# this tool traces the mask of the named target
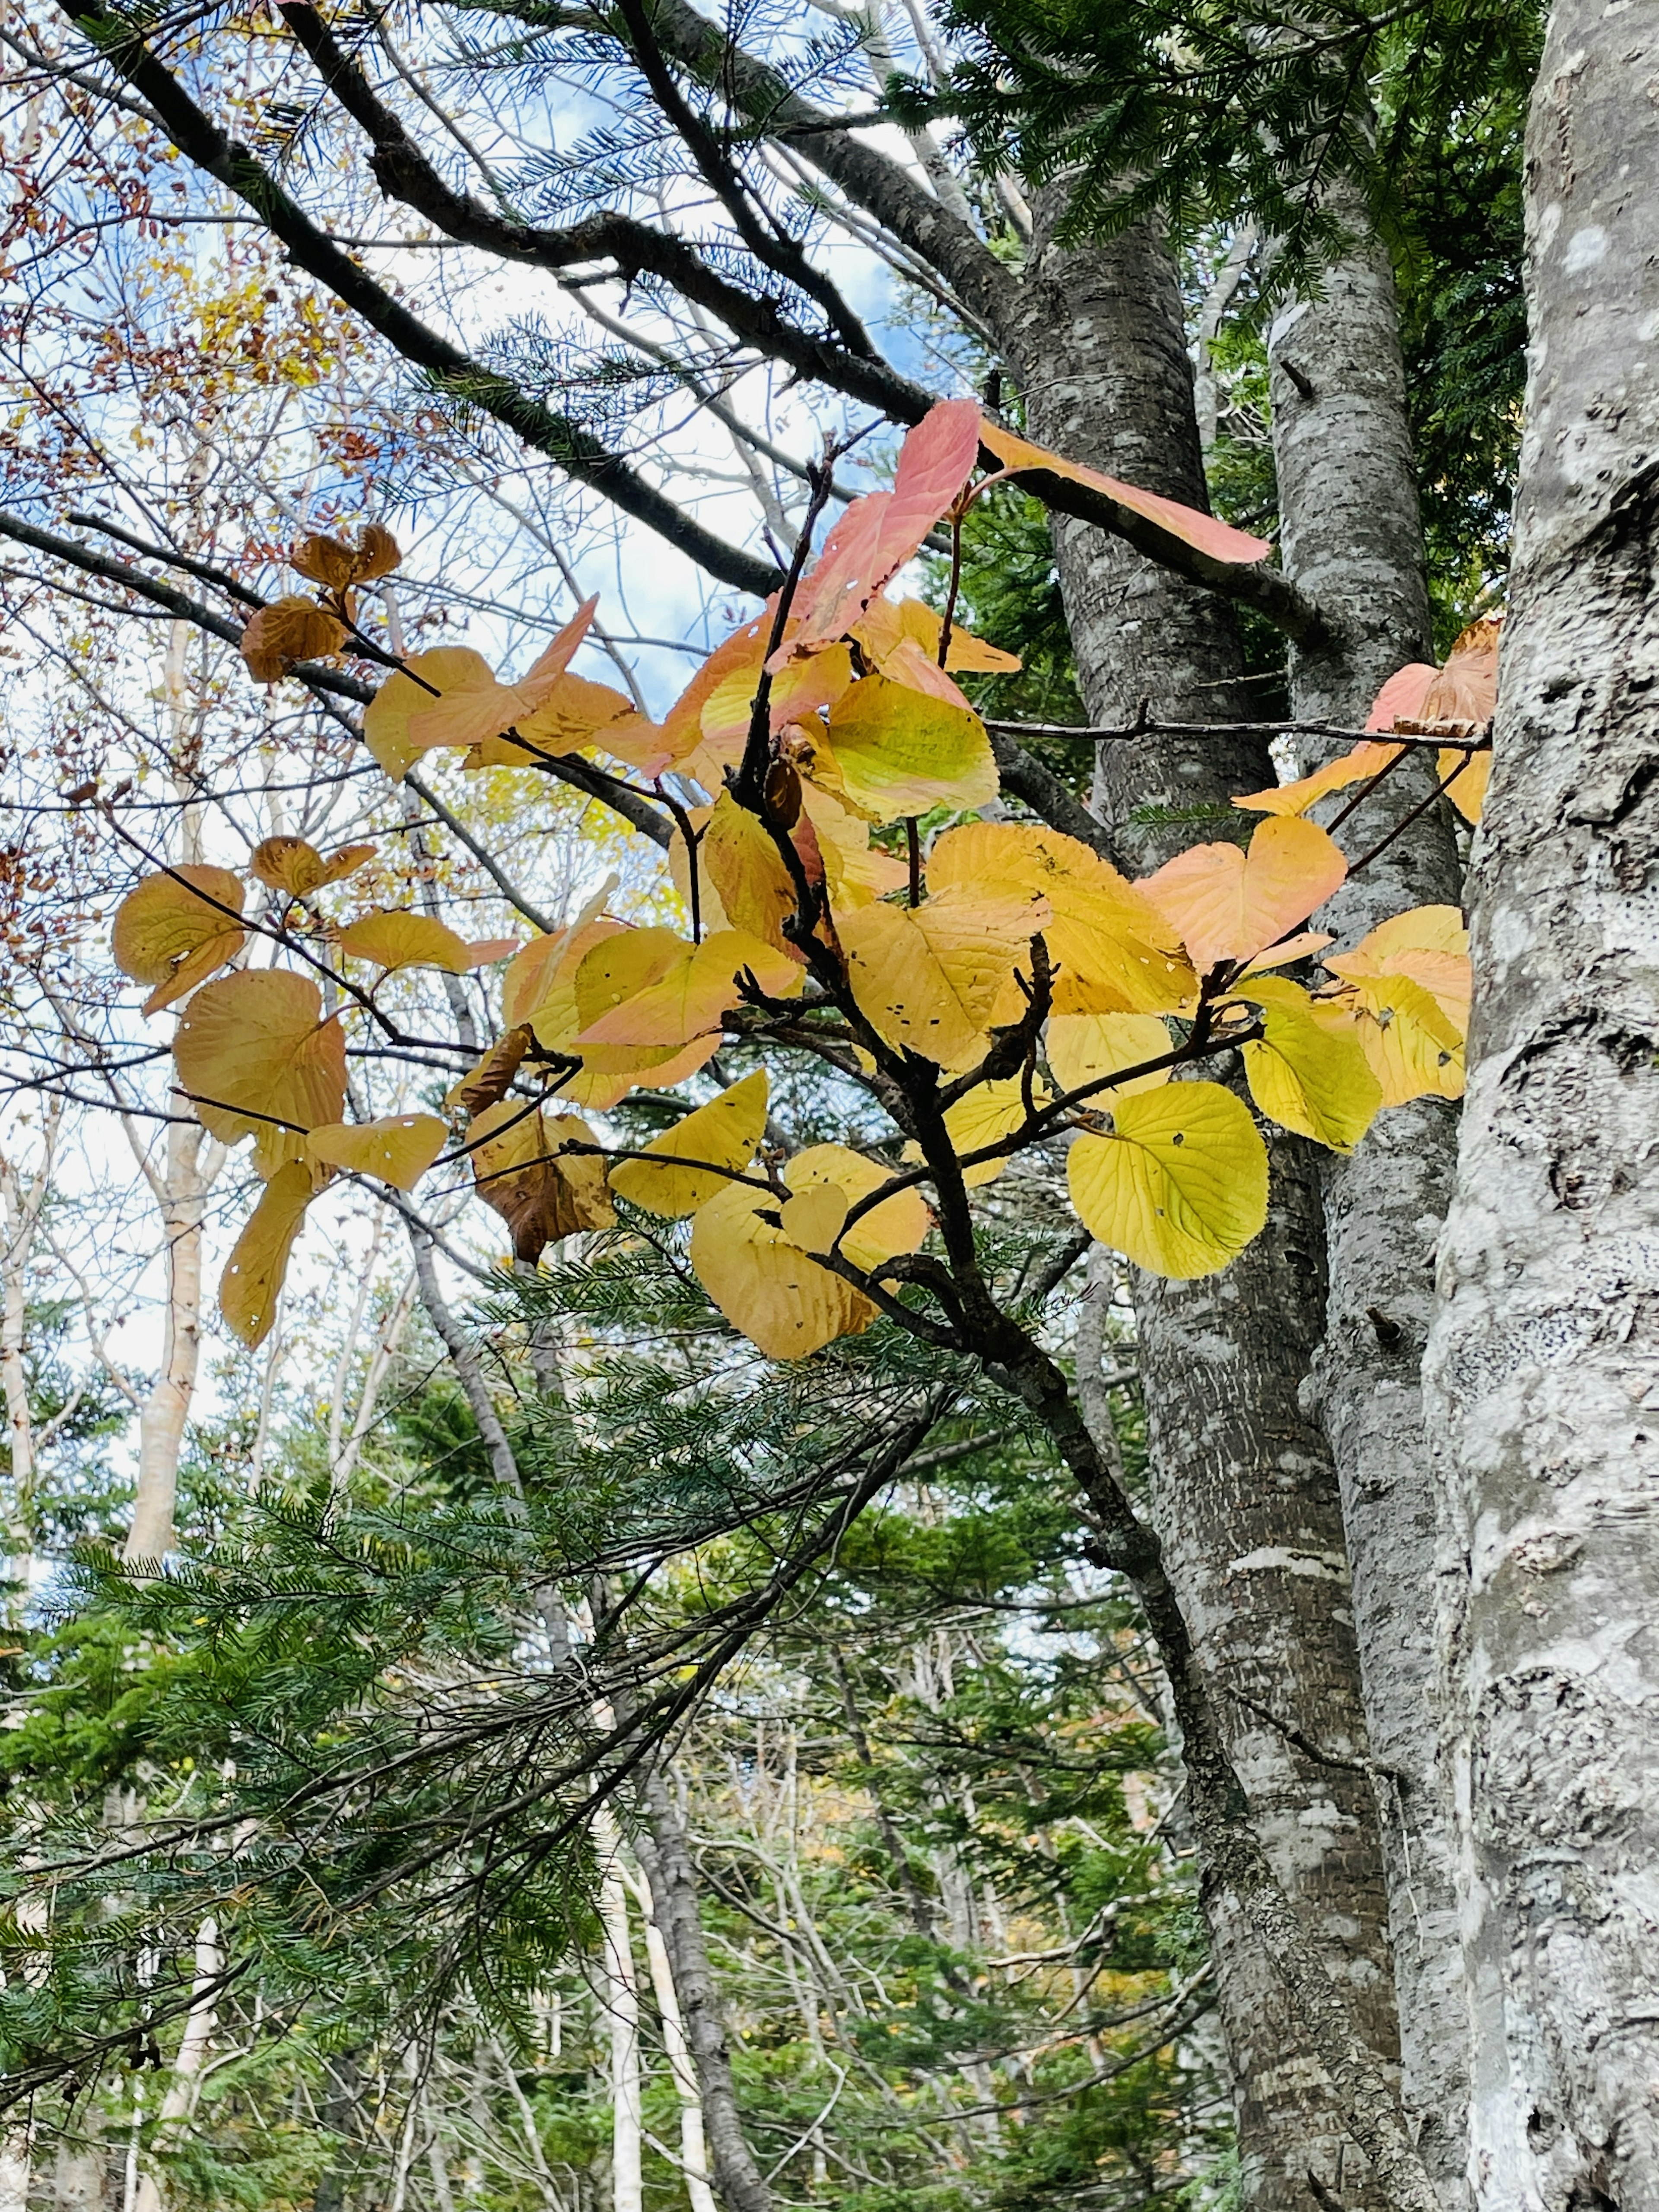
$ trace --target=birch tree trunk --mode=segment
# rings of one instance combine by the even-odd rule
[[[1292,1746],[1286,1727],[1340,1759],[1362,1759],[1365,1743],[1337,1485],[1327,1439],[1298,1397],[1321,1329],[1325,1299],[1321,1195],[1310,1146],[1271,1132],[1273,1210],[1261,1237],[1221,1276],[1190,1284],[1134,1279],[1139,1354],[1148,1407],[1153,1508],[1170,1571],[1207,1671],[1221,1690],[1222,1725],[1273,1868],[1352,2006],[1360,2032],[1385,2060],[1396,2048],[1375,1806],[1360,1773],[1312,1761]],[[1206,506],[1180,292],[1163,239],[1144,226],[1086,252],[1039,252],[1024,285],[1016,361],[1033,434],[1049,446],[1197,506]],[[1160,720],[1249,718],[1236,631],[1224,606],[1102,533],[1057,519],[1057,559],[1079,682],[1092,720],[1128,722],[1146,697]],[[1270,1963],[1213,1889],[1206,1892],[1238,2113],[1246,2203],[1278,2212],[1306,2207],[1309,2168],[1353,2211],[1371,2201],[1363,2168]],[[1122,865],[1138,872],[1194,841],[1191,813],[1274,780],[1265,743],[1186,744],[1152,738],[1101,747],[1095,796]]]
[[[717,2192],[727,2212],[772,2212],[773,2196],[749,2146],[736,2096],[725,2027],[699,1915],[696,1877],[683,1822],[663,1775],[656,1767],[647,1767],[641,1790],[645,1819],[635,1845],[651,1888],[657,1920],[666,1948],[702,2102]]]
[[[594,1838],[602,1862],[599,1911],[604,1936],[606,2024],[611,2045],[612,2106],[612,2212],[642,2212],[641,2137],[641,2092],[638,1997],[629,1923],[626,1884],[620,1861],[620,1842],[614,1820],[605,1806],[594,1820]]]
[[[667,1948],[655,1916],[655,1905],[648,1881],[641,1869],[636,1886],[642,1917],[649,1969],[662,2029],[665,2051],[680,2106],[682,2161],[691,2212],[717,2212],[711,2187],[701,2094],[690,2050]]]
[[[1418,1375],[1430,1318],[1433,1244],[1449,1200],[1456,1115],[1449,1102],[1425,1098],[1384,1114],[1352,1157],[1321,1153],[1330,1291],[1314,1382],[1339,1477],[1370,1755],[1400,1778],[1384,1783],[1382,1836],[1401,2039],[1402,2100],[1425,2163],[1448,2205],[1462,2203],[1468,2038],[1459,1969],[1449,1816],[1437,1784],[1432,1615],[1437,1504]],[[1392,267],[1356,192],[1332,193],[1354,240],[1346,256],[1326,270],[1319,298],[1293,301],[1274,318],[1269,334],[1273,428],[1285,568],[1340,624],[1330,641],[1291,654],[1292,702],[1298,718],[1361,725],[1381,684],[1402,664],[1428,656],[1430,616]],[[1457,903],[1462,878],[1445,805],[1432,807],[1317,917],[1346,949],[1385,917],[1416,904]],[[1347,822],[1348,849],[1366,852],[1435,787],[1434,754],[1410,752]],[[1344,793],[1316,811],[1328,821],[1352,794]],[[1320,760],[1344,748],[1335,744],[1306,748]]]
[[[1471,2171],[1477,2204],[1493,2212],[1629,2212],[1659,2203],[1659,942],[1653,920],[1659,872],[1659,9],[1596,0],[1558,0],[1528,122],[1526,185],[1531,359],[1509,626],[1503,647],[1493,782],[1472,874],[1476,1007],[1455,1200],[1441,1247],[1439,1300],[1425,1371],[1431,1423],[1444,1440],[1449,1520],[1451,1723],[1472,2023]]]
[[[153,1180],[161,1219],[167,1300],[161,1366],[141,1408],[137,1493],[123,1556],[128,1564],[160,1561],[173,1547],[179,1462],[198,1370],[200,1354],[203,1224],[207,1197],[223,1159],[222,1149],[198,1124],[176,1121],[168,1126],[162,1170]]]

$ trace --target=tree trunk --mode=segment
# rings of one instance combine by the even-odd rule
[[[696,2070],[718,2193],[728,2212],[772,2212],[773,2197],[748,2142],[737,2100],[719,1997],[701,1925],[695,1874],[684,1826],[662,1772],[648,1766],[641,1790],[645,1818],[635,1845],[649,1884],[683,2014],[685,2037]]]
[[[642,2212],[641,2083],[637,1985],[631,1947],[625,1880],[620,1862],[620,1841],[614,1818],[606,1804],[595,1817],[592,1829],[601,1863],[599,1913],[604,1933],[605,2023],[610,2043],[612,2109],[612,2212]]]
[[[1418,1372],[1430,1317],[1433,1243],[1449,1199],[1456,1113],[1448,1102],[1425,1098],[1385,1114],[1352,1157],[1321,1153],[1330,1297],[1314,1367],[1319,1402],[1340,1480],[1370,1755],[1399,1778],[1383,1784],[1382,1844],[1401,2048],[1401,2096],[1425,2160],[1449,2206],[1464,2202],[1467,2027],[1459,1970],[1449,1824],[1437,1773],[1432,1609],[1424,1601],[1435,1577],[1436,1499]],[[1355,236],[1349,255],[1325,270],[1321,298],[1293,302],[1275,317],[1269,333],[1273,442],[1285,569],[1337,618],[1338,632],[1321,647],[1292,653],[1292,700],[1297,717],[1361,725],[1381,684],[1401,665],[1429,653],[1429,609],[1391,265],[1355,193],[1337,193],[1337,208]],[[1462,875],[1445,805],[1427,812],[1316,917],[1346,949],[1387,916],[1414,905],[1458,902]],[[1348,850],[1366,852],[1435,787],[1434,754],[1409,753],[1346,825]],[[1342,793],[1315,811],[1328,822],[1353,794]],[[1306,747],[1320,761],[1345,745]]]
[[[642,1871],[638,1882],[649,1968],[662,2029],[665,2051],[680,2106],[682,2161],[691,2212],[716,2212],[715,2200],[709,2185],[706,2133],[701,2095],[666,1947],[655,1916],[654,1899]]]
[[[1395,2043],[1375,1808],[1362,1775],[1310,1760],[1291,1745],[1285,1726],[1341,1759],[1364,1756],[1364,1741],[1336,1480],[1325,1437],[1298,1401],[1324,1308],[1322,1237],[1318,1176],[1307,1145],[1272,1136],[1273,1208],[1267,1230],[1224,1275],[1190,1284],[1135,1279],[1139,1352],[1149,1414],[1153,1509],[1176,1589],[1220,1698],[1224,1728],[1272,1863],[1379,2055],[1392,2059]],[[1040,253],[1027,280],[1015,362],[1034,435],[1058,450],[1193,504],[1206,505],[1181,302],[1172,260],[1160,236],[1145,226],[1087,252]],[[1127,721],[1146,697],[1161,719],[1245,719],[1251,712],[1228,609],[1101,532],[1057,520],[1057,559],[1080,685],[1092,720]],[[1244,1929],[1227,1885],[1211,1887],[1221,2007],[1234,2069],[1247,2203],[1278,2212],[1306,2206],[1309,2168],[1350,2208],[1370,2202],[1362,2167],[1268,1960]],[[1156,738],[1101,747],[1096,799],[1124,865],[1141,870],[1205,836],[1202,812],[1273,779],[1266,744],[1252,739],[1188,745]]]
[[[179,1121],[168,1126],[164,1166],[156,1192],[161,1215],[167,1298],[161,1360],[158,1373],[141,1410],[137,1495],[123,1556],[127,1564],[160,1561],[173,1547],[179,1461],[198,1368],[201,1332],[202,1236],[206,1199],[223,1154],[198,1124]]]
[[[1659,173],[1659,12],[1563,0],[1553,9],[1528,132],[1527,209],[1531,361],[1509,624],[1503,650],[1493,781],[1471,877],[1476,1006],[1455,1201],[1441,1246],[1439,1302],[1425,1370],[1431,1423],[1445,1443],[1452,1577],[1450,1711],[1472,2020],[1471,2172],[1481,2208],[1572,2212],[1659,2203],[1659,1655],[1653,1628],[1659,1601],[1659,1392],[1654,1388],[1659,1329],[1659,963],[1650,919],[1659,857],[1659,387],[1652,359],[1659,300],[1652,205]]]

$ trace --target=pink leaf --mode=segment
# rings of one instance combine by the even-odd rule
[[[1426,664],[1407,664],[1389,678],[1378,693],[1364,726],[1368,731],[1391,731],[1397,718],[1414,719],[1419,716],[1426,693],[1440,672]]]
[[[1267,543],[1182,503],[1136,487],[1067,459],[985,420],[979,431],[982,443],[1011,471],[1020,472],[1040,470],[1092,488],[1158,524],[1199,550],[1231,564],[1258,562],[1272,550]]]

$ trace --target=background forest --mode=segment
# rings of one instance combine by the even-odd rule
[[[1546,25],[1523,0],[877,0],[696,10],[681,0],[181,7],[19,0],[0,10],[0,550],[4,624],[0,1362],[7,1413],[2,2212],[268,2207],[319,2212],[660,2212],[1469,2205],[1450,1835],[1433,1771],[1434,1501],[1418,1382],[1462,1068],[1403,1088],[1358,1152],[1273,1132],[1270,1226],[1224,1275],[1164,1283],[1078,1227],[1059,1149],[1027,1150],[975,1200],[979,1241],[1008,1311],[1066,1378],[1098,1463],[1160,1537],[1274,1874],[1400,2094],[1426,2198],[1357,2150],[1349,2094],[1206,1864],[1165,1646],[1018,1376],[881,1318],[799,1362],[766,1359],[730,1327],[667,1224],[520,1225],[463,1164],[409,1188],[350,1174],[315,1206],[275,1308],[226,1320],[215,1289],[260,1184],[252,1161],[198,1121],[111,927],[139,879],[165,868],[253,870],[261,927],[327,922],[335,889],[258,860],[280,840],[334,854],[357,902],[444,921],[475,951],[611,915],[702,933],[662,854],[698,792],[667,775],[647,804],[574,744],[552,761],[432,750],[393,782],[363,737],[387,668],[452,647],[523,672],[597,593],[571,678],[660,727],[702,664],[851,501],[893,483],[902,438],[941,397],[977,395],[990,422],[1273,543],[1249,568],[1061,471],[1003,481],[903,569],[997,751],[996,820],[1052,825],[1139,877],[1199,842],[1243,844],[1255,819],[1231,802],[1346,753],[1396,669],[1431,669],[1504,605],[1526,380],[1522,144]],[[502,1026],[501,967],[387,965],[347,1078],[353,1118],[447,1113]],[[1471,829],[1430,743],[1320,815],[1389,859],[1319,917],[1344,951],[1401,907],[1457,907]],[[401,553],[339,587],[355,627],[258,659],[246,625],[328,576],[295,549],[374,524]],[[611,1146],[641,1147],[768,1060],[740,1023],[699,1068],[597,1107]],[[884,1145],[857,1081],[795,1061],[773,1073],[769,1143]],[[896,820],[863,856],[915,902],[920,848]],[[1485,703],[1438,708],[1425,731],[1484,744]],[[923,843],[962,816],[945,803],[909,817]]]

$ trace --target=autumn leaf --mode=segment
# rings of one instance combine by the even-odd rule
[[[1030,939],[1050,919],[1047,902],[1030,895],[982,899],[966,888],[941,890],[915,909],[883,903],[866,904],[837,918],[854,998],[873,1029],[892,1047],[911,1050],[950,1072],[959,1072],[983,1056],[994,1009],[1016,963],[1031,969]]]
[[[1401,973],[1357,978],[1340,998],[1314,1001],[1322,1019],[1352,1019],[1366,1057],[1381,1085],[1383,1107],[1399,1106],[1423,1095],[1461,1098],[1465,1082],[1463,1034],[1427,989]]]
[[[470,1074],[447,1093],[444,1103],[474,1115],[501,1100],[510,1088],[520,1066],[535,1042],[534,1033],[527,1024],[520,1024],[509,1029],[489,1048]]]
[[[1046,1048],[1049,1066],[1063,1092],[1075,1091],[1088,1084],[1167,1055],[1173,1048],[1166,1024],[1154,1014],[1119,1012],[1054,1017],[1047,1026]],[[1107,1106],[1115,1100],[1161,1086],[1170,1080],[1171,1071],[1166,1067],[1133,1077],[1113,1088],[1110,1097],[1096,1102]]]
[[[1322,963],[1333,973],[1350,980],[1398,973],[1419,984],[1433,997],[1462,1036],[1467,1031],[1472,992],[1468,933],[1460,909],[1448,903],[1411,908],[1377,925],[1349,953],[1328,957]]]
[[[946,1109],[944,1119],[947,1135],[958,1158],[964,1158],[1015,1133],[1027,1120],[1024,1076],[1016,1076],[977,1085]],[[982,1187],[997,1179],[1010,1164],[1006,1155],[962,1170],[966,1188]],[[1032,1103],[1039,1108],[1048,1100],[1048,1087],[1039,1075],[1032,1079]],[[924,1157],[919,1145],[907,1143],[902,1156],[907,1164],[921,1164]]]
[[[1366,728],[1399,729],[1412,734],[1468,738],[1478,737],[1492,719],[1496,705],[1502,618],[1487,617],[1468,626],[1455,641],[1444,665],[1437,669],[1414,663],[1401,669],[1388,680],[1373,705]],[[1457,771],[1446,793],[1471,823],[1480,819],[1491,774],[1491,753],[1469,754],[1450,746],[1437,754],[1437,772],[1443,784]]]
[[[1113,1103],[1111,1135],[1081,1134],[1067,1155],[1068,1185],[1073,1206],[1085,1226],[1101,1242],[1153,1273],[1182,1280],[1219,1271],[1248,1246],[1266,1222],[1268,1175],[1267,1149],[1247,1106],[1218,1083],[1179,1082]]]
[[[838,915],[903,888],[908,880],[906,863],[871,844],[869,823],[817,784],[802,783],[802,808],[811,823],[834,910]]]
[[[1383,1103],[1382,1086],[1367,1058],[1358,1034],[1321,1023],[1308,993],[1287,979],[1270,975],[1239,987],[1238,996],[1260,1009],[1265,1036],[1242,1048],[1244,1069],[1255,1104],[1269,1120],[1342,1154],[1352,1152]]]
[[[988,896],[1038,895],[1046,898],[1053,913],[1043,935],[1057,973],[1054,1004],[1058,1013],[1174,1011],[1196,993],[1196,978],[1179,947],[1178,934],[1141,888],[1130,884],[1081,842],[1042,826],[970,823],[944,832],[934,842],[927,864],[930,891],[973,888]],[[1017,1019],[1020,1003],[1011,993],[1000,1013],[1003,1020]]]
[[[402,553],[393,536],[382,526],[370,522],[361,530],[356,547],[334,537],[315,533],[304,539],[290,556],[291,564],[300,574],[337,592],[392,572],[401,565]]]
[[[920,1192],[913,1186],[899,1191],[861,1215],[842,1237],[841,1249],[854,1265],[867,1272],[895,1255],[916,1250],[932,1224],[932,1215]],[[888,1169],[843,1145],[824,1144],[805,1148],[785,1165],[782,1177],[792,1191],[805,1196],[825,1188],[832,1188],[844,1202],[843,1212],[882,1188],[890,1178]],[[796,1215],[798,1223],[809,1217]]]
[[[804,1358],[841,1336],[861,1332],[876,1318],[877,1308],[850,1285],[810,1258],[777,1227],[758,1218],[762,1211],[777,1213],[780,1202],[769,1194],[732,1182],[705,1204],[695,1216],[689,1255],[694,1273],[726,1320],[769,1358],[783,1360]]]
[[[1375,698],[1364,726],[1367,731],[1392,732],[1398,719],[1412,719],[1419,714],[1425,699],[1439,671],[1431,664],[1413,663],[1403,665],[1389,678]]]
[[[649,1079],[654,1087],[670,1088],[696,1071],[720,1046],[719,1030],[684,1047],[580,1046],[575,1041],[583,1025],[576,1003],[575,977],[588,951],[609,939],[626,933],[626,926],[599,913],[611,886],[606,886],[568,929],[532,942],[512,958],[503,979],[503,1013],[508,1024],[529,1025],[544,1051],[579,1054],[584,1063],[578,1072],[560,1076],[556,1090],[573,1103],[602,1112],[617,1103],[639,1081]]]
[[[277,680],[295,663],[325,658],[338,653],[346,642],[347,632],[340,618],[304,596],[287,595],[268,604],[254,615],[243,631],[239,647],[254,679],[269,684]]]
[[[610,686],[568,672],[557,673],[548,693],[533,712],[520,716],[515,725],[518,738],[496,735],[472,745],[462,766],[468,772],[495,765],[524,768],[540,756],[559,757],[599,741],[612,750],[622,738],[622,724],[647,726],[628,696]]]
[[[769,994],[787,996],[799,992],[805,981],[802,967],[744,930],[716,931],[695,947],[668,929],[633,930],[603,940],[584,957],[576,973],[577,1049],[605,1045],[679,1048],[718,1025],[726,1010],[742,1002],[735,978],[748,970]]]
[[[1195,968],[1205,972],[1223,960],[1249,960],[1323,903],[1346,877],[1346,860],[1323,830],[1297,816],[1273,816],[1260,824],[1246,853],[1232,843],[1203,844],[1177,856],[1139,885],[1182,938]]]
[[[964,488],[976,460],[981,432],[976,403],[963,399],[939,403],[905,436],[892,490],[876,492],[851,504],[829,534],[817,561],[805,580],[794,603],[792,639],[778,655],[779,663],[838,640],[862,614],[868,604],[915,555]]]
[[[304,839],[292,835],[266,838],[254,849],[250,864],[252,874],[269,887],[298,898],[353,875],[374,856],[376,848],[368,842],[344,846],[326,860]]]
[[[1197,510],[1071,461],[998,426],[988,418],[981,423],[980,439],[1007,470],[1021,472],[1041,471],[1098,489],[1121,505],[1155,521],[1199,550],[1228,563],[1252,563],[1261,561],[1272,549],[1267,541],[1250,536]]]
[[[534,1265],[548,1243],[577,1232],[614,1226],[616,1219],[601,1158],[562,1152],[568,1144],[598,1145],[589,1125],[573,1115],[547,1115],[538,1107],[505,1099],[478,1115],[469,1126],[467,1141],[477,1194],[508,1224],[517,1260]]]
[[[907,646],[918,650],[928,664],[939,667],[939,646],[943,634],[943,615],[920,599],[908,599],[895,602],[884,598],[872,600],[852,632],[867,664],[885,673],[888,659],[896,654],[908,664]],[[943,667],[949,672],[1017,672],[1023,665],[1018,658],[980,639],[957,623],[953,624]]]
[[[255,1168],[268,1179],[283,1163],[307,1158],[307,1133],[341,1119],[345,1093],[344,1040],[337,1018],[324,1021],[319,988],[308,979],[283,969],[244,971],[204,985],[182,1016],[173,1049],[179,1083],[208,1131],[228,1146],[252,1135]]]
[[[620,1162],[611,1170],[611,1187],[618,1195],[656,1214],[672,1218],[693,1213],[728,1186],[730,1176],[718,1170],[741,1171],[750,1162],[766,1127],[769,1082],[763,1068],[738,1081],[707,1103],[697,1108],[641,1149],[647,1155],[668,1154],[674,1162],[708,1161],[708,1170],[678,1164],[650,1165],[646,1158]]]
[[[890,822],[944,805],[961,811],[984,805],[998,794],[999,777],[984,724],[970,710],[925,695],[878,675],[856,683],[836,703],[829,715],[829,744],[811,767],[811,777],[876,823]]]
[[[1232,805],[1240,809],[1278,815],[1304,815],[1314,804],[1328,794],[1372,777],[1400,757],[1402,747],[1367,741],[1298,781],[1233,798]]]
[[[1494,760],[1491,750],[1471,752],[1446,747],[1437,753],[1437,775],[1453,805],[1470,824],[1477,823],[1481,818]]]
[[[119,903],[112,923],[112,951],[118,968],[134,981],[155,986],[141,1011],[147,1015],[165,1008],[237,956],[246,938],[240,921],[246,892],[241,879],[226,869],[202,864],[187,864],[146,878]]]
[[[782,921],[794,914],[798,902],[795,887],[771,833],[757,816],[740,805],[728,791],[721,792],[708,815],[697,853],[703,879],[714,890],[721,918],[732,927],[761,940],[783,957],[799,963],[805,957],[783,937]],[[704,915],[704,927],[708,928],[714,917]]]
[[[411,734],[412,718],[447,694],[483,693],[495,683],[494,673],[482,655],[468,647],[448,646],[430,648],[409,657],[405,669],[391,674],[366,708],[363,722],[364,742],[385,774],[394,782],[400,781],[427,747]]]
[[[407,966],[433,967],[459,975],[488,961],[481,961],[477,950],[437,919],[405,911],[381,911],[362,915],[334,932],[334,940],[342,952],[390,970]]]
[[[231,1330],[249,1350],[256,1347],[267,1335],[273,1322],[294,1243],[314,1188],[310,1170],[297,1161],[289,1161],[275,1170],[234,1245],[221,1278],[219,1300],[222,1315]]]
[[[313,1159],[331,1167],[375,1176],[404,1191],[412,1190],[441,1150],[448,1133],[444,1121],[427,1113],[384,1117],[363,1122],[328,1124],[311,1131],[307,1146]]]

